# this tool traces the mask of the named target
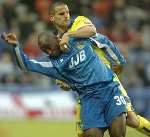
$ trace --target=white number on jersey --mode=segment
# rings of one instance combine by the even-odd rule
[[[123,96],[114,96],[114,98],[116,101],[116,105],[126,104],[126,102]]]

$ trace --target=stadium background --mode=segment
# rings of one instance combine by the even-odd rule
[[[30,137],[28,136],[37,137],[75,137],[75,122],[74,118],[75,110],[75,99],[76,95],[72,93],[64,93],[59,87],[55,85],[53,80],[41,75],[19,71],[11,53],[11,48],[0,39],[0,137]],[[127,58],[127,64],[125,67],[123,72],[120,77],[123,84],[128,91],[136,111],[140,114],[150,119],[150,15],[149,17],[150,9],[150,0],[72,0],[66,0],[65,2],[70,6],[71,17],[82,15],[89,17],[95,25],[97,29],[97,31],[108,36],[113,41],[117,43],[120,49]],[[23,46],[25,51],[30,57],[37,58],[43,55],[36,47],[36,34],[42,31],[52,28],[52,24],[48,22],[48,5],[55,1],[47,0],[0,0],[0,33],[4,32],[12,32],[16,34]],[[129,128],[127,132],[127,137],[144,137],[144,136]]]

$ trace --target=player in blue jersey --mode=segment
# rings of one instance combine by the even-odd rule
[[[119,87],[119,83],[113,81],[113,77],[114,73],[105,65],[100,61],[98,57],[93,50],[91,46],[93,44],[90,39],[73,39],[75,38],[70,39],[68,43],[69,50],[66,54],[61,52],[57,37],[52,33],[48,32],[44,32],[38,36],[38,40],[39,48],[43,51],[49,55],[41,60],[30,60],[24,53],[21,49],[15,35],[10,33],[11,34],[4,34],[3,39],[13,46],[14,53],[15,53],[18,64],[21,69],[40,73],[56,79],[62,80],[69,84],[71,88],[77,91],[80,97],[81,105],[82,105],[81,112],[81,117],[82,123],[81,127],[84,132],[82,136],[89,137],[102,137],[104,128],[108,128],[110,132],[110,137],[125,137],[126,121],[126,115],[125,117],[126,109],[124,97],[121,94]]]
[[[96,34],[96,30],[94,26],[91,21],[87,18],[83,16],[77,16],[76,18],[72,19],[70,19],[69,9],[67,5],[65,3],[59,2],[55,2],[57,3],[52,4],[50,8],[50,20],[54,25],[56,29],[57,34],[61,37],[62,37],[62,40],[60,44],[62,45],[62,49],[63,48],[63,44],[66,44],[69,38],[69,37],[73,37],[77,38],[81,37],[83,38],[93,36]],[[136,114],[133,109],[131,103],[131,102],[125,90],[121,84],[121,90],[122,94],[126,97],[128,101],[127,106],[128,113],[127,118],[127,125],[131,127],[135,128],[146,135],[150,135],[150,123],[148,120],[141,116]],[[105,53],[102,48],[93,47],[94,50],[103,62],[104,63],[108,66],[112,65],[105,57]],[[122,64],[119,63],[115,66],[113,66],[113,70],[116,71],[117,69],[117,74],[121,69],[119,68],[122,68]],[[105,37],[103,37],[103,44],[109,44],[113,43]],[[119,83],[119,80],[116,75],[116,77],[114,77],[114,80],[117,80]],[[63,87],[64,83],[59,81],[58,81]],[[76,117],[80,118],[80,116],[78,116]],[[67,85],[66,85],[67,87],[69,86]],[[66,86],[65,89],[67,89]],[[81,119],[77,120],[80,121],[80,120]]]

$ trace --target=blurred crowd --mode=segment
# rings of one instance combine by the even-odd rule
[[[65,3],[67,3],[70,9],[71,17],[82,15],[87,16],[96,25],[97,31],[103,34],[108,36],[112,41],[116,43],[126,58],[127,60],[127,64],[125,67],[123,72],[120,77],[122,81],[126,88],[137,87],[146,87],[150,86],[150,15],[150,0],[84,0],[78,0],[68,1],[66,0]],[[28,55],[32,58],[39,58],[43,53],[37,48],[37,44],[36,37],[39,32],[46,30],[51,29],[52,25],[49,21],[48,16],[48,8],[51,3],[56,0],[18,0],[0,0],[0,33],[5,32],[12,32],[16,34],[26,53]],[[5,86],[6,87],[16,85],[23,86],[21,87],[31,86],[47,88],[49,89],[56,88],[54,82],[50,79],[44,76],[38,74],[36,75],[32,73],[19,71],[11,52],[11,48],[5,43],[0,39],[0,88]]]

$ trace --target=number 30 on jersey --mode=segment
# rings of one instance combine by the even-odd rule
[[[126,102],[123,96],[114,96],[114,98],[116,101],[116,105],[121,105],[122,104],[126,105]]]

